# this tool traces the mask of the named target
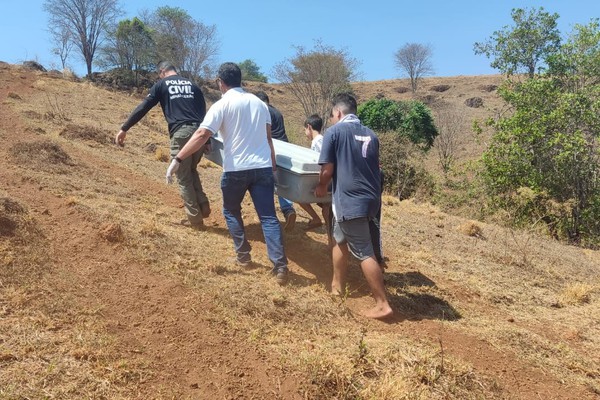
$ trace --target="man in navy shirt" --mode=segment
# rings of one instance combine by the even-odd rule
[[[271,119],[271,133],[272,139],[277,139],[285,142],[289,142],[285,129],[284,118],[280,111],[270,104],[268,95],[264,91],[260,91],[254,94],[265,103],[268,107]],[[293,202],[283,197],[279,196],[278,197],[280,208],[283,214],[284,214],[285,222],[284,228],[287,233],[294,228],[297,215],[293,206]]]
[[[326,195],[329,182],[333,179],[332,205],[334,217],[333,237],[335,242],[332,252],[333,266],[332,293],[337,294],[344,294],[350,252],[360,261],[363,273],[371,289],[376,305],[364,313],[367,317],[381,319],[390,317],[393,313],[386,296],[382,271],[375,257],[369,225],[370,220],[375,218],[379,210],[381,186],[379,162],[379,140],[372,130],[362,125],[356,114],[357,108],[356,100],[350,94],[338,94],[332,101],[331,121],[333,125],[325,132],[319,163],[321,167],[319,182],[315,191],[316,196],[321,197]]]
[[[144,117],[159,102],[168,125],[171,147],[171,156],[175,157],[179,151],[188,141],[203,119],[206,113],[206,106],[203,94],[199,87],[188,79],[177,74],[176,68],[170,62],[161,62],[158,66],[160,80],[152,86],[147,97],[136,107],[122,126],[115,140],[118,145],[123,145],[126,137],[127,131]],[[203,218],[209,217],[210,211],[209,201],[203,190],[197,168],[203,153],[202,148],[184,161],[178,170],[177,175],[181,196],[183,200],[187,217],[182,223],[198,229],[203,227]]]

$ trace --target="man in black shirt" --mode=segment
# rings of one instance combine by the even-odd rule
[[[284,118],[280,111],[271,105],[270,104],[268,95],[263,91],[259,91],[255,95],[265,103],[268,107],[271,119],[271,138],[289,142],[285,131]],[[281,211],[284,215],[286,221],[284,227],[285,231],[291,231],[295,225],[296,217],[296,213],[293,206],[293,202],[285,198],[278,196]]]
[[[188,141],[203,119],[206,113],[206,103],[202,92],[199,87],[188,79],[178,75],[175,67],[170,62],[161,62],[158,66],[160,80],[153,85],[147,97],[136,107],[128,118],[123,124],[115,139],[117,144],[123,146],[128,130],[145,116],[159,102],[168,125],[171,148],[171,156],[175,157],[179,151]],[[198,228],[203,227],[203,218],[209,217],[210,209],[208,198],[203,190],[197,169],[197,165],[202,157],[203,148],[181,162],[177,175],[181,196],[184,202],[187,219],[182,221],[183,224]]]

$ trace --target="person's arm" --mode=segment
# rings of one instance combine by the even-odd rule
[[[126,121],[124,122],[115,138],[115,143],[123,147],[126,136],[127,131],[138,122],[158,103],[158,99],[152,96],[148,96],[134,109]]]
[[[272,139],[271,130],[271,126],[270,124],[266,124],[267,136],[268,141],[271,151],[272,168],[274,172],[277,170],[276,160],[273,142]]]
[[[190,139],[182,149],[178,153],[171,162],[167,170],[166,177],[167,184],[172,182],[172,176],[179,168],[181,161],[187,158],[192,154],[196,152],[209,140],[213,133],[208,129],[203,127],[199,127],[194,133]]]
[[[178,158],[182,160],[185,159],[191,155],[196,152],[209,140],[213,133],[208,129],[203,127],[199,127],[194,133],[190,139],[177,155],[177,159]]]
[[[328,186],[333,176],[334,167],[334,163],[327,163],[321,165],[321,169],[319,175],[319,181],[315,189],[315,197],[326,197],[327,193]]]

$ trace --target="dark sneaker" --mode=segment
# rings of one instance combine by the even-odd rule
[[[230,260],[230,263],[234,264],[235,266],[244,268],[248,268],[252,267],[252,261],[250,260],[241,260],[236,257],[232,257]]]
[[[288,274],[288,270],[286,269],[281,269],[277,271],[275,275],[277,283],[282,286],[286,285],[287,284],[289,279]]]
[[[285,220],[284,231],[289,232],[294,228],[296,220],[297,215],[296,215],[295,211],[291,211],[285,216]]]
[[[201,215],[202,213],[203,218],[208,218],[210,215],[211,211],[210,206],[208,202],[204,202],[206,203],[200,203]]]

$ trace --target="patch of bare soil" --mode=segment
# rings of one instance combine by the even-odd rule
[[[99,342],[93,347],[90,342],[66,355],[50,353],[62,350],[58,345],[36,361],[14,347],[10,351],[5,347],[20,341],[9,337],[6,325],[0,332],[0,364],[4,372],[0,373],[0,397],[42,397],[60,395],[71,397],[146,398],[195,398],[199,399],[230,398],[296,398],[297,382],[290,380],[274,362],[260,355],[246,342],[213,321],[210,303],[202,300],[178,281],[153,272],[135,260],[131,260],[119,245],[123,235],[117,225],[98,225],[64,198],[58,197],[29,181],[28,176],[44,165],[46,169],[59,165],[63,168],[73,167],[70,154],[77,158],[83,156],[74,148],[65,149],[49,141],[35,141],[31,135],[27,135],[16,117],[3,106],[0,116],[0,129],[5,139],[5,148],[22,163],[35,162],[34,170],[16,168],[13,157],[2,157],[0,178],[9,197],[0,198],[2,207],[0,217],[2,237],[12,237],[21,222],[14,217],[22,214],[26,203],[36,227],[44,233],[47,258],[43,265],[50,265],[39,280],[29,276],[31,287],[38,291],[44,286],[44,303],[67,302],[75,319],[92,312],[95,321],[88,321],[92,336],[107,337],[110,346]],[[53,363],[75,378],[70,382],[68,377],[43,384],[37,369]],[[121,371],[99,371],[90,366],[89,376],[77,378],[77,371],[66,365],[73,362],[87,364],[106,364],[105,368]],[[35,76],[19,71],[17,79],[10,84],[11,91],[27,92]],[[19,313],[36,313],[2,292],[3,319],[7,317],[7,310],[20,306]],[[13,379],[28,368],[32,384],[20,388]],[[119,175],[118,168],[103,164],[107,175]],[[66,326],[50,327],[48,332],[65,331],[72,329]],[[149,186],[139,181],[136,189],[146,190]],[[36,307],[42,305],[30,298],[29,303]],[[106,388],[97,387],[100,381],[105,381]],[[49,319],[53,314],[39,310]],[[80,388],[68,386],[80,383]],[[43,366],[32,367],[37,362]],[[14,136],[9,132],[20,132]]]
[[[149,143],[166,143],[161,113],[156,109],[131,131],[125,148],[110,146],[105,141],[139,100],[102,90],[85,83],[60,82],[39,73],[0,64],[0,136],[4,145],[0,168],[0,398],[88,398],[299,399],[303,398],[460,399],[598,398],[600,353],[598,253],[565,246],[545,238],[454,217],[424,203],[385,201],[383,224],[384,251],[389,258],[385,280],[396,318],[388,323],[366,320],[359,313],[373,302],[358,266],[353,264],[347,297],[330,298],[331,261],[323,229],[303,230],[309,219],[300,213],[296,229],[286,236],[286,249],[292,275],[288,287],[280,288],[268,274],[269,265],[259,223],[248,201],[243,211],[253,249],[254,268],[246,271],[229,264],[232,244],[220,211],[219,170],[204,160],[200,165],[204,187],[214,207],[204,232],[187,229],[176,223],[183,213],[178,192],[162,182],[166,165],[147,149]],[[470,115],[483,115],[491,110],[468,108],[463,101],[478,96],[487,104],[497,104],[491,85],[498,85],[495,77],[457,77],[429,79],[423,90],[438,102],[459,106]],[[363,100],[379,94],[392,97],[411,96],[398,88],[408,86],[406,81],[356,83],[355,90]],[[291,128],[300,120],[297,105],[282,89],[270,84],[267,88],[274,104],[284,111]],[[476,153],[475,145],[463,151],[465,158]]]

